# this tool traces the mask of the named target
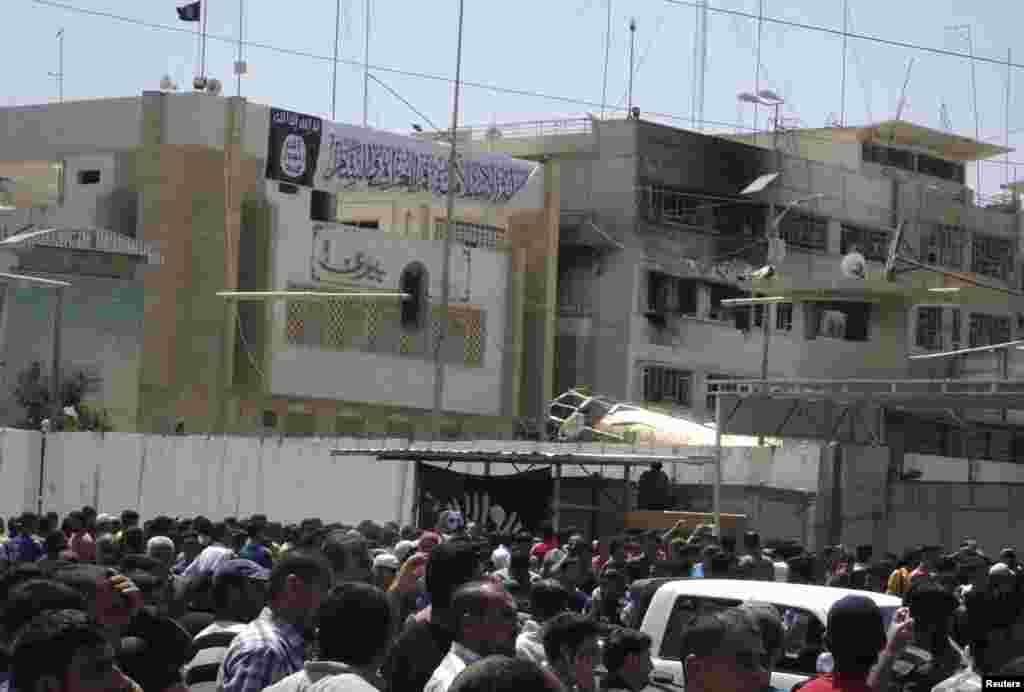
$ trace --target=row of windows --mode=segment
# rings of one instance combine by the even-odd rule
[[[955,457],[1013,463],[1024,460],[1024,434],[1010,429],[979,426],[972,429],[964,429],[948,422],[912,419],[906,424],[905,451],[910,453],[950,457]]]
[[[685,370],[663,366],[650,365],[642,367],[641,374],[641,396],[644,403],[676,407],[690,408],[693,404],[694,392],[693,373]],[[712,412],[715,407],[715,398],[710,391],[705,391],[705,409]],[[717,374],[710,374],[708,379],[737,379],[732,376]]]
[[[962,185],[965,183],[965,166],[961,163],[953,163],[927,155],[865,142],[862,147],[862,161],[876,163],[955,182]]]
[[[934,351],[960,348],[964,346],[963,319],[961,308],[946,308],[935,306],[924,306],[917,309],[914,330],[914,343],[918,348]],[[966,346],[972,348],[1009,342],[1013,337],[1013,321],[1009,315],[970,312],[967,323],[968,327]]]

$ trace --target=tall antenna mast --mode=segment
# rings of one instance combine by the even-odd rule
[[[331,114],[332,121],[336,121],[336,103],[337,81],[337,73],[338,67],[341,15],[341,0],[337,0],[336,7],[335,35],[332,67]]]
[[[635,48],[636,24],[635,18],[631,18],[629,26],[630,34],[630,47],[628,95],[627,117],[631,117],[633,104],[633,85],[635,70],[634,64]]]
[[[612,25],[612,0],[606,0],[607,4],[607,20],[605,42],[605,55],[603,80],[601,116],[603,120],[606,114],[607,96],[608,72],[609,68],[611,35]]]
[[[707,62],[708,5],[708,0],[701,0],[698,10],[699,20],[698,24],[699,46],[696,87],[696,111],[695,118],[699,132],[704,130],[704,113],[705,81]]]
[[[58,85],[58,99],[61,104],[64,99],[64,28],[62,28],[55,34],[58,41],[58,71],[49,73],[50,76],[56,78]]]
[[[363,105],[363,126],[365,129],[368,125],[369,91],[369,61],[370,39],[370,26],[371,0],[366,0],[365,7],[365,38],[364,61],[364,82]]]

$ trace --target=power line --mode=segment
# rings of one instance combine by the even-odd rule
[[[150,22],[108,12],[84,8],[53,0],[33,0],[34,4],[44,5],[71,12],[103,18],[148,28],[192,35],[191,30],[169,25]],[[521,96],[599,109],[602,104],[595,102],[561,95],[469,81],[463,81],[462,86],[499,93]],[[330,63],[334,58],[314,53],[255,41],[243,41],[243,45],[268,51]],[[455,83],[451,77],[370,64],[371,70],[415,78],[448,83]],[[649,115],[679,122],[693,122],[693,118],[661,112],[645,111]],[[238,46],[237,37],[231,38],[207,33],[207,39],[227,43],[233,46]],[[340,58],[337,62],[362,69],[365,65],[362,61]],[[704,124],[735,128],[735,124],[704,119]],[[621,107],[610,110],[625,111]]]
[[[754,14],[740,11],[708,6],[707,10],[713,13],[722,14],[756,20],[783,26],[843,37],[872,42],[895,47],[920,51],[968,60],[973,59],[970,55],[952,51],[860,34],[835,29],[796,22],[766,16],[762,18]],[[1009,63],[1004,60],[974,56],[973,60],[987,63],[1004,67],[1024,68],[1023,64]],[[704,7],[701,4],[687,0],[663,0],[670,4],[693,8]]]

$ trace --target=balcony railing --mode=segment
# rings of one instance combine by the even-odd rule
[[[483,142],[510,139],[518,140],[571,135],[588,135],[592,133],[592,121],[588,118],[570,118],[557,120],[543,120],[496,124],[488,126],[471,126],[457,130],[458,142]],[[440,131],[425,135],[430,139],[443,142],[449,140],[450,132]]]

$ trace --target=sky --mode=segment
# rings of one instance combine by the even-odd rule
[[[651,119],[691,128],[696,12],[688,0],[465,0],[460,124],[479,125],[571,118],[601,112],[609,1],[612,15],[606,94],[609,107],[625,107],[629,80],[630,18],[636,18],[633,101]],[[165,73],[187,90],[200,65],[196,25],[179,21],[174,7],[184,0],[4,0],[4,20],[0,27],[0,54],[5,64],[0,105],[48,103],[57,99],[58,30],[65,29],[64,90],[66,100],[127,96],[156,88]],[[241,81],[241,94],[249,100],[330,118],[336,8],[340,2],[336,120],[362,124],[367,0],[244,0],[244,40],[264,45],[242,47],[249,72]],[[820,128],[842,116],[843,39],[839,36],[710,12],[704,117],[710,132],[755,127],[753,106],[739,104],[736,95],[760,85],[784,96],[787,123]],[[969,25],[975,55],[1005,64],[973,63],[980,139],[1001,143],[1008,128],[1015,166],[993,163],[982,166],[982,193],[993,194],[1006,180],[1024,178],[1024,68],[1009,69],[1010,101],[1007,109],[1007,52],[1024,21],[1024,3],[939,0],[847,0],[849,32],[967,54],[966,32],[947,32],[948,25]],[[372,74],[400,97],[371,80],[367,121],[373,127],[409,133],[413,122],[427,127],[450,127],[458,25],[459,0],[370,0],[369,62]],[[903,119],[942,129],[944,103],[952,131],[974,138],[976,127],[971,64],[968,60],[851,38],[847,41],[845,120],[850,125],[895,118],[911,58]],[[231,69],[238,52],[239,0],[208,0],[207,74],[224,82],[224,94],[238,93]],[[837,30],[842,30],[844,0],[710,0],[711,7],[748,13]],[[756,70],[758,31],[761,35],[761,69]],[[1018,47],[1014,62],[1024,66],[1024,47]],[[762,108],[756,125],[763,130],[767,114]],[[140,26],[104,14],[158,26]]]

